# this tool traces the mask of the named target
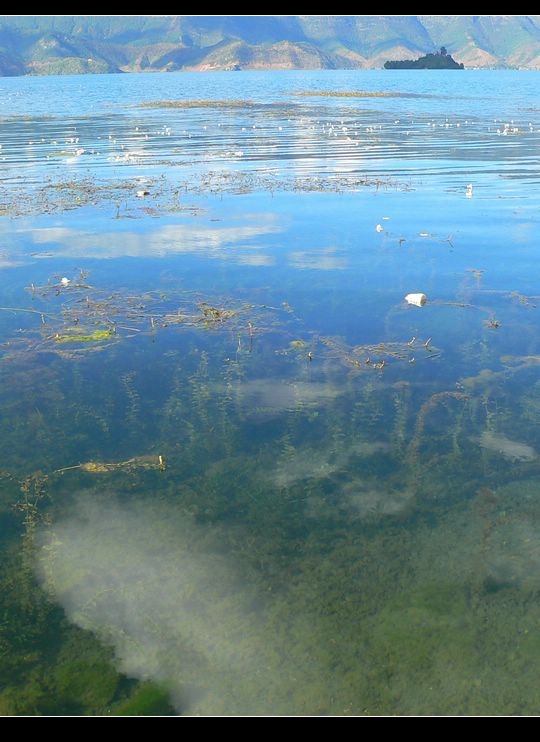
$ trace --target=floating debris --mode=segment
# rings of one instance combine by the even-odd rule
[[[405,301],[409,304],[414,305],[419,307],[423,307],[427,302],[427,298],[426,294],[422,293],[410,293],[405,296]]]
[[[282,311],[293,315],[285,320],[286,325],[296,320],[288,303],[281,308],[236,301],[227,297],[204,297],[189,291],[165,291],[152,290],[133,294],[93,286],[88,280],[88,272],[80,268],[72,278],[55,275],[42,285],[32,282],[26,289],[32,296],[32,305],[27,307],[0,306],[0,313],[34,315],[35,323],[30,322],[23,328],[17,329],[15,337],[3,341],[4,355],[12,360],[21,352],[54,352],[64,358],[77,358],[82,354],[103,350],[118,342],[135,337],[148,336],[155,337],[158,331],[179,327],[218,331],[222,329],[232,333],[239,348],[243,347],[241,338],[246,337],[246,349],[251,352],[255,338],[273,328],[281,328],[283,323]]]
[[[52,473],[57,474],[62,474],[65,472],[77,469],[92,473],[102,473],[121,470],[122,471],[129,471],[137,469],[157,469],[162,471],[166,469],[165,461],[163,455],[140,455],[121,462],[88,462],[59,469]]]

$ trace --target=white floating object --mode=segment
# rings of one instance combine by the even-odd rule
[[[427,296],[423,293],[410,293],[405,296],[405,301],[410,304],[420,307],[422,307],[426,304],[427,300]]]
[[[70,279],[66,277],[62,277],[60,281],[60,284],[63,286],[68,286],[70,282]]]
[[[147,189],[137,190],[136,194],[138,198],[143,198],[149,195],[150,195],[150,193]]]
[[[377,233],[378,231],[379,233],[384,231],[384,227],[380,224],[377,224],[375,229],[376,229]]]

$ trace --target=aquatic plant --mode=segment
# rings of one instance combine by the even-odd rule
[[[374,98],[413,97],[417,97],[417,95],[405,92],[391,91],[366,91],[350,90],[348,91],[322,90],[298,91],[293,93],[293,95],[301,97],[309,97],[313,96],[318,97],[354,98]]]
[[[413,467],[417,467],[419,462],[419,455],[427,419],[430,414],[441,404],[445,404],[451,400],[457,400],[458,402],[465,403],[469,400],[469,395],[462,392],[452,391],[443,391],[436,393],[423,403],[417,415],[414,434],[409,444],[407,454],[408,459]],[[454,432],[452,438],[456,441],[457,432]],[[448,436],[448,429],[445,425],[444,432]],[[459,416],[456,423],[459,427]]]

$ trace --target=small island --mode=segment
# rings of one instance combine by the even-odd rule
[[[464,69],[463,63],[457,63],[447,51],[445,47],[441,47],[440,51],[428,54],[415,60],[391,60],[384,63],[384,69]]]

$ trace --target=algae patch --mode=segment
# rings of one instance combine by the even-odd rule
[[[106,329],[97,329],[88,333],[67,329],[63,334],[57,333],[54,337],[54,341],[58,343],[90,343],[113,339],[115,335],[114,328],[108,328]]]

